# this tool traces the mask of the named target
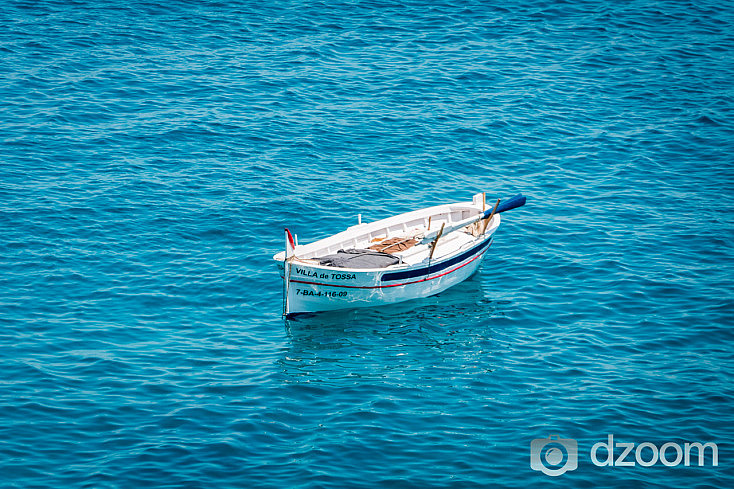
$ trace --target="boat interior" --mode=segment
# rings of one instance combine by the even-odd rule
[[[355,225],[340,233],[306,245],[296,246],[295,252],[296,260],[313,265],[319,265],[319,258],[336,253],[340,250],[361,249],[393,255],[400,260],[389,268],[414,265],[428,260],[435,243],[435,250],[431,258],[435,259],[456,253],[472,246],[483,234],[491,234],[499,224],[499,213],[490,221],[486,219],[474,222],[482,211],[482,204],[468,202],[464,205],[454,204],[433,207],[396,216],[371,223]],[[286,253],[282,252],[273,257],[277,260],[283,260]],[[442,228],[448,230],[436,239],[434,235]]]

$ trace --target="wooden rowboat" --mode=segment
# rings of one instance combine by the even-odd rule
[[[332,236],[304,245],[299,245],[287,228],[285,232],[286,249],[273,256],[283,281],[284,311],[285,316],[301,313],[376,306],[434,295],[466,279],[476,271],[493,241],[493,236],[501,222],[500,213],[524,205],[526,198],[519,194],[503,202],[498,199],[493,208],[486,207],[484,193],[478,193],[472,201],[435,206],[402,214],[370,223],[360,223]]]

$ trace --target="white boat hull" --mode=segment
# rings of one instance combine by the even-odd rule
[[[287,297],[287,314],[379,306],[434,295],[465,280],[476,271],[490,246],[492,239],[491,235],[485,235],[470,247],[445,259],[436,260],[418,266],[399,270],[385,269],[381,271],[363,271],[322,266],[305,263],[295,260],[277,263],[282,276],[285,272],[285,266],[289,267],[289,280],[284,281]]]

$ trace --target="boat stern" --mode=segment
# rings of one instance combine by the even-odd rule
[[[285,251],[282,251],[272,256],[275,263],[275,265],[281,278],[284,278],[284,274],[285,266],[284,268],[285,258]]]

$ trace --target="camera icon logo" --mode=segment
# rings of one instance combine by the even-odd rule
[[[570,471],[577,469],[578,463],[578,458],[577,441],[574,439],[563,439],[556,435],[549,435],[548,438],[535,439],[531,441],[530,448],[530,465],[532,470],[540,471],[549,476],[558,476]]]

